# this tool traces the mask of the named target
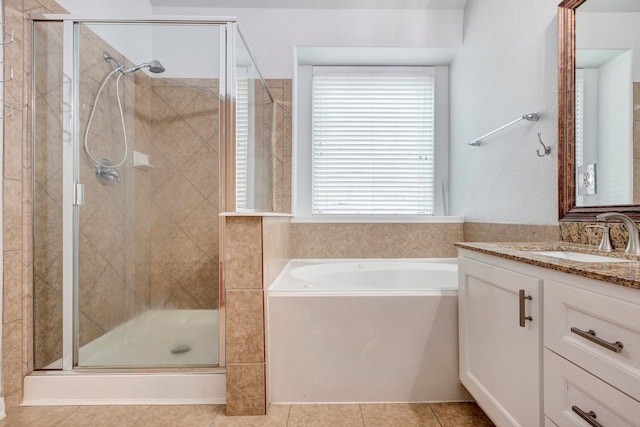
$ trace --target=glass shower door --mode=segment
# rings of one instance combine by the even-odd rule
[[[78,129],[77,181],[84,186],[84,198],[77,215],[77,265],[75,325],[78,367],[161,367],[216,366],[218,362],[218,242],[220,112],[220,25],[141,23],[90,23],[76,25]]]

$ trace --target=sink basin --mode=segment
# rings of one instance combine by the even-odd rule
[[[569,251],[532,251],[532,253],[558,258],[574,261],[582,262],[605,263],[609,263],[630,262],[630,260],[618,258],[602,256],[577,252]]]

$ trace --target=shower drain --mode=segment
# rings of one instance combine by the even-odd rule
[[[190,345],[182,344],[174,347],[171,351],[172,354],[183,354],[188,352],[191,350],[191,346]]]

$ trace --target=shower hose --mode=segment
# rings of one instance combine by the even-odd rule
[[[120,80],[124,74],[120,71],[119,67],[111,71],[104,79],[95,97],[84,135],[84,148],[87,155],[92,162],[97,166],[108,168],[117,168],[125,163],[128,153],[128,144],[123,109],[120,95],[119,84]],[[88,142],[88,136],[100,95],[110,78],[117,72],[121,72],[116,78],[116,95],[123,132],[124,154],[123,158],[115,164],[105,164],[94,158],[89,149]]]

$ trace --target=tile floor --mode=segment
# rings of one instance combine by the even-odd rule
[[[267,416],[238,417],[225,417],[223,405],[163,406],[67,406],[45,407],[21,407],[0,422],[0,427],[47,427],[51,426],[70,427],[80,426],[97,427],[125,427],[129,426],[162,427],[197,427],[201,426],[214,427],[250,427],[267,426],[271,427],[322,426],[334,427],[351,426],[380,427],[384,426],[413,427],[475,427],[494,426],[477,405],[470,403],[427,403],[423,404],[360,404],[338,405],[271,405]]]

